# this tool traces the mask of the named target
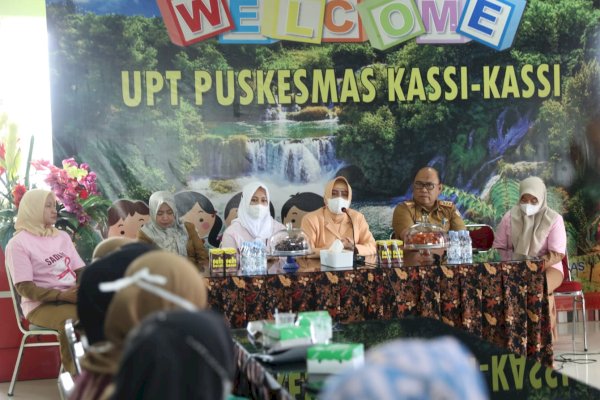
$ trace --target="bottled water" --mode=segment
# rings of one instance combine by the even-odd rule
[[[461,243],[459,239],[459,231],[449,231],[449,243],[447,251],[447,264],[459,264],[462,260],[461,247]]]
[[[240,250],[240,265],[242,274],[246,275],[267,274],[267,249],[264,243],[251,241],[247,241],[242,243]]]
[[[265,243],[261,242],[254,242],[255,246],[255,257],[254,261],[255,265],[255,274],[266,274],[267,270],[267,251]]]
[[[240,249],[240,265],[242,272],[242,274],[247,275],[251,275],[255,274],[255,271],[253,257],[253,252],[254,242],[243,242]]]
[[[460,231],[461,254],[461,258],[462,262],[467,263],[472,263],[472,242],[468,231],[465,230]]]

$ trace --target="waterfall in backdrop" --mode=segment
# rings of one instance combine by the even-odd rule
[[[250,140],[247,144],[247,153],[250,164],[249,174],[268,173],[279,177],[289,182],[313,182],[320,179],[324,175],[328,175],[341,167],[341,162],[335,158],[334,138],[330,137],[293,139],[276,140],[260,139]]]
[[[201,167],[196,173],[196,178],[231,179],[243,176],[265,174],[279,178],[281,182],[298,183],[309,183],[319,181],[325,176],[329,176],[343,166],[342,162],[335,157],[335,137],[312,137],[299,139],[279,138],[248,138],[234,137],[227,139],[212,139],[203,143],[201,147]]]

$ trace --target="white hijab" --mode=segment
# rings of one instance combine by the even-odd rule
[[[271,237],[273,224],[273,219],[268,211],[262,219],[254,219],[250,217],[248,211],[252,197],[258,188],[263,188],[266,192],[268,207],[270,206],[270,197],[269,192],[266,186],[260,182],[253,182],[244,186],[238,209],[238,215],[235,221],[239,223],[252,235],[254,239],[267,239]]]
[[[520,193],[519,200],[525,194],[529,194],[536,197],[541,207],[539,211],[534,215],[528,216],[521,210],[518,204],[511,209],[511,237],[515,256],[525,258],[537,256],[539,251],[546,239],[550,229],[559,214],[547,206],[547,191],[544,183],[539,177],[530,177],[520,181]]]
[[[162,249],[167,250],[182,256],[187,256],[187,244],[189,236],[182,222],[180,222],[175,203],[174,196],[172,193],[165,191],[159,191],[152,194],[149,200],[150,220],[140,229],[148,236]],[[167,204],[173,211],[175,217],[174,222],[170,227],[163,228],[156,222],[157,212],[162,204]]]

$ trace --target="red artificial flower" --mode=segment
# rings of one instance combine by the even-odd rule
[[[88,191],[84,188],[79,191],[79,198],[83,200],[87,199],[89,196],[89,195]]]
[[[26,193],[27,189],[24,185],[20,184],[17,184],[13,189],[12,193],[14,201],[15,207],[18,208],[21,200],[24,194]]]
[[[6,152],[5,143],[3,142],[1,143],[0,144],[0,157],[3,161],[5,158]]]

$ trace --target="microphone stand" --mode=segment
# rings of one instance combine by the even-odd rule
[[[354,227],[352,218],[349,213],[347,208],[343,206],[342,210],[349,218],[351,225],[352,232],[353,248],[353,269],[357,269],[356,268],[357,265],[361,265],[361,266],[365,264],[365,260],[363,256],[359,256],[357,247],[356,246]]]

